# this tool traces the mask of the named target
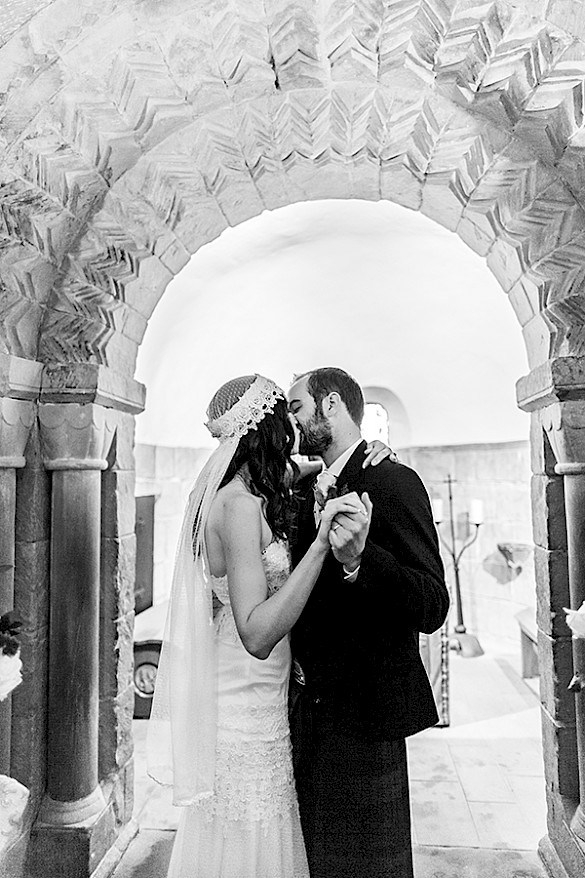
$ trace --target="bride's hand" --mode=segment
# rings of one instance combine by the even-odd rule
[[[330,545],[329,535],[331,528],[335,529],[338,525],[334,524],[334,519],[339,515],[344,513],[350,516],[363,516],[367,521],[368,515],[365,505],[355,491],[327,501],[322,511],[320,524],[317,535],[317,539],[328,546]]]
[[[372,440],[366,447],[366,456],[362,465],[364,469],[370,465],[375,466],[387,458],[389,458],[391,462],[399,462],[399,459],[393,450],[380,440]]]

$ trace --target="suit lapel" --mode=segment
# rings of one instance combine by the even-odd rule
[[[337,482],[338,494],[346,493],[355,489],[355,485],[360,483],[363,472],[362,466],[365,456],[366,443],[364,439],[355,450],[339,475]]]

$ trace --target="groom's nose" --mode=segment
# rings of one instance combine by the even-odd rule
[[[293,428],[295,438],[294,445],[291,453],[298,454],[299,452],[300,432],[298,423],[295,417],[292,413],[289,413],[289,419]]]

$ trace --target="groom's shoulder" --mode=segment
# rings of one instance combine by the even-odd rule
[[[405,464],[387,458],[375,466],[369,466],[363,471],[365,483],[368,488],[385,490],[416,491],[424,488],[420,477],[415,470]]]

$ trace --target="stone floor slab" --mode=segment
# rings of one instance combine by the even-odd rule
[[[536,852],[493,850],[470,850],[455,848],[431,847],[416,847],[414,851],[415,878],[546,878],[546,872]]]
[[[523,851],[467,849],[448,847],[414,846],[415,878],[546,878],[546,873],[536,853]],[[174,833],[169,831],[143,829],[131,844],[112,878],[164,878],[168,868]]]
[[[480,847],[479,837],[469,807],[459,783],[446,781],[413,781],[411,785],[411,798],[412,820],[416,842],[421,845],[462,846]]]

